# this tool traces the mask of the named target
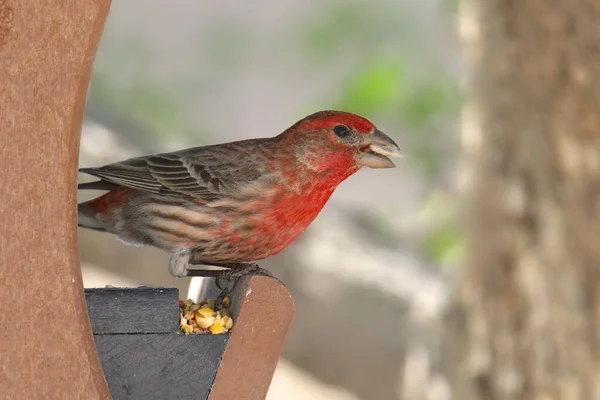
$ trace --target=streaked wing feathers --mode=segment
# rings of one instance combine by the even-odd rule
[[[194,148],[171,153],[167,153],[129,159],[97,168],[82,168],[80,171],[100,178],[105,181],[138,190],[156,193],[187,195],[205,201],[211,201],[238,194],[242,187],[257,180],[263,175],[264,167],[258,160],[256,156],[260,157],[265,150],[263,145],[257,140]],[[248,151],[247,146],[253,147]]]

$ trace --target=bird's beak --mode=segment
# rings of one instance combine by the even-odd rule
[[[360,158],[358,161],[358,165],[374,168],[394,168],[395,166],[393,162],[387,157],[402,157],[402,154],[398,145],[389,137],[377,129],[365,136],[361,144]]]

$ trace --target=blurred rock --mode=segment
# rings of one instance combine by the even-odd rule
[[[284,351],[284,356],[293,363],[330,384],[341,386],[350,390],[361,399],[377,399],[416,398],[406,395],[418,391],[414,384],[405,388],[404,381],[419,380],[424,399],[447,400],[444,384],[435,373],[441,315],[448,298],[446,277],[419,258],[413,249],[403,246],[398,238],[381,243],[377,240],[378,234],[347,211],[330,209],[326,214],[321,216],[285,256],[281,266],[272,270],[285,282],[296,300],[296,318]]]
[[[285,360],[281,360],[278,365],[273,378],[266,400],[297,400],[316,399],[339,400],[358,400],[358,398],[342,388],[324,384],[319,380],[294,366]]]

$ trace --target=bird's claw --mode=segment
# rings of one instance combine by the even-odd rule
[[[222,309],[224,299],[232,292],[242,276],[255,275],[273,277],[273,275],[268,271],[260,267],[254,263],[249,263],[247,264],[242,264],[228,270],[220,276],[216,278],[216,285],[221,291],[216,300],[214,307],[215,311]],[[226,281],[224,285],[221,282]]]

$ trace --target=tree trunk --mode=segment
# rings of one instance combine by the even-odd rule
[[[448,316],[444,364],[456,399],[600,399],[600,0],[462,0],[461,29],[465,55],[471,70],[468,85],[471,102],[465,114],[463,136],[465,162],[467,251],[454,301]]]

